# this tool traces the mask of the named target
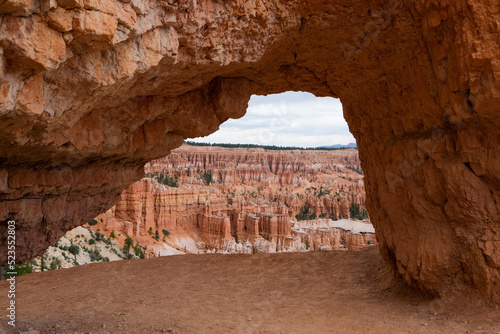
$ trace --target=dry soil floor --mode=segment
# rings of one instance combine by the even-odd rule
[[[380,256],[375,246],[362,251],[245,255],[189,255],[96,264],[23,276],[18,278],[16,288],[17,328],[14,332],[6,323],[7,281],[0,282],[0,331],[7,333],[22,333],[30,329],[46,333],[383,333],[500,333],[500,311],[478,305],[470,305],[465,310],[460,304],[453,309],[445,308],[440,300],[429,300],[409,291],[395,291],[381,288],[377,281]]]

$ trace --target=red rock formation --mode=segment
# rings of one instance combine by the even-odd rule
[[[252,251],[267,252],[305,250],[305,239],[298,238],[298,242],[293,242],[291,218],[305,206],[311,206],[311,213],[327,215],[349,217],[349,204],[357,203],[364,207],[364,189],[361,175],[351,169],[360,168],[356,150],[322,151],[278,151],[266,152],[262,149],[233,149],[210,147],[199,147],[184,145],[166,158],[154,161],[146,166],[147,178],[135,183],[123,192],[121,201],[105,215],[97,217],[98,224],[93,228],[109,235],[114,230],[130,236],[148,249],[158,248],[159,240],[153,238],[157,234],[163,238],[162,230],[167,230],[173,238],[161,239],[174,248],[183,248],[173,240],[180,235],[187,235],[197,242],[202,241],[205,249],[221,252],[246,252],[247,246],[238,250],[238,243],[246,243]],[[300,176],[302,182],[284,190],[281,180],[283,175]],[[331,244],[315,242],[312,250]],[[179,187],[169,187],[159,182],[174,184]],[[216,175],[230,175],[234,176],[223,178]],[[203,179],[204,175],[211,175],[211,179]],[[340,247],[340,241],[330,246]],[[361,242],[357,248],[367,245]],[[336,190],[335,197],[329,194]],[[344,242],[349,248],[351,242]],[[348,236],[349,240],[358,236]]]
[[[303,244],[305,244],[313,250],[347,249],[354,250],[360,249],[370,245],[376,245],[377,242],[372,225],[368,223],[343,220],[336,222],[329,220],[319,219],[321,220],[302,221],[295,224],[292,231],[294,236],[300,239]]]
[[[185,145],[171,153],[168,157],[151,162],[145,167],[149,176],[161,174],[175,176],[181,184],[203,185],[201,174],[211,172],[211,187],[230,193],[229,197],[235,197],[232,193],[239,190],[247,202],[257,197],[284,204],[288,209],[282,212],[294,217],[306,206],[316,215],[337,218],[350,218],[349,207],[351,203],[359,203],[363,209],[365,202],[364,186],[361,175],[353,170],[360,170],[360,163],[357,151],[353,149],[334,151],[269,151],[262,149],[224,149],[216,147],[193,147]]]
[[[105,214],[96,217],[98,224],[91,227],[109,236],[113,230],[126,236],[130,236],[139,243],[149,249],[154,249],[157,244],[167,241],[172,247],[179,246],[169,239],[161,241],[153,238],[158,234],[162,238],[165,230],[172,236],[184,235],[188,234],[197,241],[203,240],[208,249],[226,250],[228,243],[237,240],[254,242],[263,238],[273,242],[291,237],[290,217],[286,214],[276,214],[275,211],[286,211],[275,205],[269,206],[252,204],[248,205],[241,201],[238,209],[228,204],[227,199],[220,191],[203,186],[193,188],[189,185],[178,188],[169,187],[159,183],[155,180],[146,178],[135,183],[125,190],[119,203]]]
[[[345,116],[359,146],[372,221],[376,227],[383,256],[406,281],[436,295],[451,290],[476,290],[486,299],[500,303],[499,140],[500,71],[499,2],[487,0],[358,1],[162,1],[78,1],[68,0],[46,1],[5,0],[0,3],[0,116],[2,127],[0,134],[0,221],[17,220],[18,262],[40,254],[62,234],[115,204],[118,193],[142,176],[141,166],[146,162],[166,155],[185,138],[209,134],[230,117],[242,117],[251,94],[267,94],[293,90],[309,91],[319,96],[341,97]],[[5,247],[6,223],[0,224],[1,247]],[[0,263],[6,263],[5,252],[1,252]]]

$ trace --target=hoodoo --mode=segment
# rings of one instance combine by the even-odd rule
[[[6,249],[7,220],[17,221],[17,261],[22,261],[40,254],[67,231],[115,205],[123,189],[143,176],[143,165],[181,145],[184,139],[213,133],[226,119],[243,117],[250,95],[298,90],[340,98],[351,130],[357,140],[366,182],[367,207],[376,230],[382,255],[407,282],[437,296],[453,291],[477,293],[488,302],[500,302],[500,3],[491,0],[415,1],[391,0],[271,1],[147,0],[5,0],[0,2],[0,191],[0,248]],[[6,252],[1,251],[1,263],[6,263]]]

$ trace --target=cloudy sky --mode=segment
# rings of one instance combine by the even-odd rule
[[[337,144],[346,144],[355,142],[343,117],[342,106],[339,99],[329,98],[319,98],[309,93],[299,92],[287,92],[280,94],[265,96],[252,96],[246,115],[238,120],[229,120],[220,126],[220,130],[209,136],[195,139],[192,141],[216,143],[235,143],[286,146],[314,147]]]

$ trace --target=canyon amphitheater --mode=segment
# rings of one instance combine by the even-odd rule
[[[17,262],[22,262],[41,254],[69,230],[108,210],[119,201],[121,192],[144,175],[143,165],[167,155],[185,139],[213,134],[225,120],[244,116],[250,96],[302,90],[321,96],[340,97],[346,119],[357,141],[366,189],[366,203],[381,249],[340,254],[318,253],[294,267],[301,259],[288,256],[241,258],[241,264],[255,268],[238,268],[238,257],[205,256],[110,263],[22,277],[18,281],[18,320],[58,324],[47,332],[97,331],[122,333],[177,332],[259,332],[263,333],[304,332],[498,332],[500,320],[493,307],[500,305],[500,6],[496,0],[309,0],[255,0],[249,1],[171,0],[1,0],[0,5],[0,264],[7,264],[7,221],[16,220]],[[470,321],[425,325],[422,313],[411,311],[426,302],[406,293],[407,302],[393,294],[384,299],[377,288],[378,254],[387,266],[385,276],[393,274],[416,293],[473,307],[490,307],[477,313],[486,318],[481,324]],[[246,284],[239,277],[276,274],[276,269],[293,274],[310,289],[311,296],[274,279],[267,284]],[[211,261],[223,276],[230,267],[236,277],[213,287],[188,268],[210,270]],[[177,305],[185,310],[169,328],[161,328],[159,320],[169,321],[168,309],[151,306],[160,301],[159,296],[177,298]],[[192,319],[203,316],[193,295],[202,289],[203,311],[214,313],[205,320],[182,325],[188,312]],[[308,313],[306,303],[319,304],[327,295],[352,305],[325,303],[315,314]],[[249,296],[262,297],[252,310],[237,295],[254,286]],[[159,277],[164,270],[185,276],[170,280],[168,294]],[[295,311],[287,313],[286,295],[302,296],[304,302],[292,305]],[[342,277],[321,274],[340,267],[353,284],[342,284]],[[279,327],[285,319],[322,327]],[[443,307],[434,307],[431,317],[436,321]],[[105,304],[112,313],[89,313],[93,309],[102,311]],[[369,303],[364,297],[381,298],[377,304]],[[106,322],[131,328],[106,327]],[[312,261],[319,273],[304,265]],[[395,319],[408,319],[399,328]],[[275,318],[256,319],[258,314]],[[300,304],[306,309],[300,317]],[[7,299],[2,291],[1,304]]]

